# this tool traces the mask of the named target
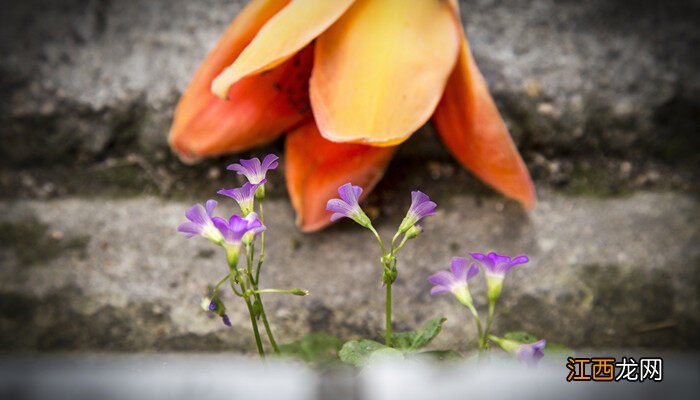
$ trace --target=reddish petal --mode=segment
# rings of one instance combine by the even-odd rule
[[[177,106],[169,139],[171,146],[183,160],[193,161],[199,158],[244,150],[273,140],[286,130],[300,122],[309,111],[308,86],[314,50],[309,46],[295,56],[266,73],[244,78],[230,88],[228,101],[222,100],[210,93],[211,82],[224,68],[232,63],[265,23],[289,2],[279,0],[253,0],[237,17],[199,68]]]
[[[285,151],[285,170],[287,185],[293,206],[297,213],[297,225],[305,232],[317,231],[330,224],[331,213],[325,210],[327,201],[336,197],[338,187],[349,182],[364,189],[360,201],[370,192],[382,177],[397,147],[375,147],[357,144],[334,143],[323,138],[314,122],[310,120],[286,136]]]
[[[488,90],[485,80],[478,69],[470,51],[466,38],[463,38],[459,59],[449,79],[443,96],[434,114],[433,119],[441,138],[453,155],[467,168],[482,180],[507,196],[517,200],[527,208],[535,207],[536,198],[534,187],[526,167],[515,146]]]

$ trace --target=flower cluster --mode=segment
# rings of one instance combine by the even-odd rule
[[[371,231],[377,239],[382,252],[381,263],[383,269],[382,282],[387,292],[386,299],[386,321],[385,340],[387,346],[391,346],[392,341],[391,318],[391,288],[398,275],[397,264],[397,255],[407,241],[416,238],[422,231],[422,227],[418,223],[422,218],[435,214],[436,203],[432,202],[427,195],[419,191],[413,191],[411,195],[412,201],[407,213],[392,239],[390,249],[386,247],[381,237],[366,214],[359,205],[360,198],[362,194],[362,188],[348,183],[338,187],[339,198],[332,199],[327,202],[327,210],[331,212],[331,221],[335,221],[341,218],[348,218]]]
[[[228,281],[234,294],[244,300],[249,311],[254,335],[259,354],[264,355],[257,319],[261,318],[273,351],[280,353],[268,321],[261,298],[261,293],[284,293],[303,296],[309,293],[301,289],[260,289],[259,284],[260,271],[264,260],[264,234],[267,228],[264,224],[262,203],[265,195],[266,174],[277,167],[277,156],[270,154],[261,161],[255,158],[230,165],[227,169],[235,171],[249,179],[241,187],[230,189],[221,189],[218,193],[232,198],[238,203],[243,217],[235,213],[226,219],[213,215],[218,203],[213,200],[206,201],[204,205],[196,204],[185,212],[188,221],[178,226],[178,231],[186,234],[188,238],[200,236],[222,247],[225,251],[229,272],[214,287],[212,297],[208,302],[207,309],[219,315],[226,326],[232,325],[224,304],[219,294],[219,287]],[[238,266],[242,248],[245,249],[246,266]],[[255,263],[255,240],[260,237],[260,251]],[[256,200],[259,210],[255,212]]]
[[[525,343],[490,335],[490,331],[495,313],[495,307],[502,290],[504,280],[507,273],[515,266],[529,262],[528,257],[523,255],[511,258],[511,257],[491,252],[487,254],[479,253],[470,253],[473,262],[466,258],[457,257],[453,258],[450,271],[441,271],[428,277],[428,281],[435,286],[431,290],[431,294],[436,295],[446,293],[450,293],[472,313],[476,324],[480,350],[485,351],[488,347],[488,341],[495,343],[504,350],[515,355],[521,361],[529,365],[534,365],[545,355],[542,351],[546,344],[546,340],[541,340],[534,343]],[[478,265],[482,266],[486,277],[488,304],[488,317],[485,328],[483,327],[478,312],[475,307],[469,289],[468,281],[479,273]]]

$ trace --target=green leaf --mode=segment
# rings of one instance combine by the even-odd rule
[[[544,347],[543,352],[546,356],[555,357],[564,357],[576,354],[574,350],[562,344],[555,342],[547,341],[545,348]],[[504,338],[522,343],[533,343],[539,340],[536,336],[522,331],[514,331],[512,332],[507,332],[504,336]]]
[[[456,361],[464,359],[463,355],[458,352],[454,350],[433,350],[429,351],[425,351],[416,353],[412,356],[421,359],[427,359],[441,361]]]
[[[422,348],[428,344],[441,332],[442,326],[447,319],[445,317],[441,317],[430,320],[426,323],[420,331],[418,331],[416,336],[413,341],[411,348],[416,349]]]
[[[442,326],[446,319],[447,318],[441,317],[430,320],[418,331],[396,332],[392,332],[392,347],[400,350],[411,351],[417,350],[429,344],[441,331]],[[386,333],[382,331],[380,333],[383,337]]]
[[[529,333],[522,331],[513,331],[505,333],[504,338],[510,340],[525,344],[533,343],[539,340],[537,337]]]
[[[363,365],[366,361],[370,354],[378,350],[388,348],[384,345],[372,340],[361,339],[346,342],[340,350],[338,354],[341,360],[341,361],[357,366]]]
[[[388,347],[384,347],[370,353],[367,359],[368,362],[372,362],[379,359],[383,360],[387,359],[396,360],[404,360],[404,353],[400,350],[393,348]]]
[[[279,346],[281,353],[313,364],[323,364],[330,363],[338,359],[338,352],[341,347],[341,342],[339,338],[325,333],[314,333],[312,332],[293,342],[285,344]]]
[[[575,355],[575,351],[567,346],[556,342],[552,342],[548,341],[544,349],[542,350],[545,356],[552,357],[557,357],[555,358],[573,356]]]
[[[417,337],[418,333],[413,331],[407,332],[392,332],[392,347],[398,349],[404,350],[408,350],[412,348],[414,342],[416,337]],[[384,333],[381,334],[384,336]]]

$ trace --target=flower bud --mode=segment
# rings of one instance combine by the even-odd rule
[[[420,225],[416,224],[417,225],[414,225],[409,229],[406,232],[405,236],[407,240],[409,240],[413,239],[418,236],[422,233],[423,229]]]

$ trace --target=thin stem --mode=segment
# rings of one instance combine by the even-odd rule
[[[217,283],[213,289],[214,297],[217,295],[219,287],[231,277],[231,272],[228,273],[230,274],[228,274]]]
[[[280,351],[269,324],[264,308],[261,297],[258,293],[254,293],[254,297],[259,304],[260,305],[261,317],[265,330],[271,345],[275,354],[280,354]]]
[[[382,251],[382,255],[386,255],[387,254],[386,249],[380,236],[376,230],[372,225],[371,225],[367,228],[371,230],[374,235],[377,239],[380,245]]]
[[[481,344],[484,349],[487,348],[488,344],[488,340],[489,334],[494,317],[495,311],[495,302],[491,301],[489,303],[488,315],[487,322],[485,330],[481,339]]]
[[[253,307],[250,301],[249,297],[245,297],[246,304],[249,311],[251,323],[253,327],[254,334],[256,343],[258,350],[260,356],[264,358],[265,356],[259,332],[258,327],[254,314]]]
[[[385,325],[386,323],[385,332],[385,342],[386,346],[391,347],[392,345],[392,283],[386,283],[386,318]]]
[[[297,295],[299,291],[299,289],[294,288],[296,289],[255,289],[254,292],[256,294],[271,293],[292,294]]]
[[[256,286],[259,282],[259,278],[262,265],[264,261],[265,243],[265,232],[263,231],[260,236],[261,240],[261,247],[260,254],[255,274],[255,278],[254,282]],[[263,200],[259,201],[259,207],[260,221],[264,224]]]
[[[482,351],[486,349],[483,346],[483,337],[482,324],[479,316],[477,310],[472,306],[468,307],[472,314],[474,318],[476,324],[478,336],[479,338],[479,350]]]
[[[400,232],[397,232],[393,237],[391,243],[391,249],[390,253],[393,254],[394,254],[395,244],[396,241],[400,235]]]
[[[394,254],[396,253],[404,246],[408,239],[405,235],[397,248],[394,249],[392,254]]]

